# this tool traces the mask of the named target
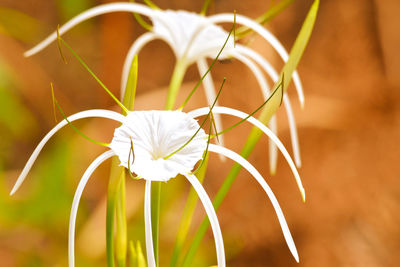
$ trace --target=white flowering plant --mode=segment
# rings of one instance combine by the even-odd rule
[[[300,161],[296,129],[289,99],[285,93],[292,78],[296,86],[301,104],[304,100],[301,83],[296,69],[312,31],[320,1],[316,0],[312,5],[294,45],[289,55],[277,39],[257,22],[236,14],[221,14],[208,17],[184,11],[159,10],[151,1],[145,1],[149,6],[133,3],[117,3],[102,5],[84,12],[71,20],[35,47],[25,53],[28,57],[38,52],[53,41],[58,40],[61,54],[61,45],[65,45],[122,109],[122,114],[113,111],[100,109],[83,111],[70,116],[65,116],[53,93],[54,107],[59,109],[64,118],[41,141],[32,154],[11,192],[13,195],[23,182],[43,147],[52,136],[64,126],[69,125],[85,138],[108,149],[92,162],[82,177],[75,193],[71,210],[69,230],[69,266],[75,266],[74,242],[75,236],[75,225],[79,202],[85,187],[94,170],[107,159],[114,157],[109,184],[107,212],[107,266],[115,266],[114,256],[118,266],[126,266],[127,247],[124,188],[125,173],[129,174],[133,179],[145,179],[144,213],[147,263],[137,256],[139,266],[158,266],[158,220],[161,183],[176,177],[185,177],[193,187],[203,205],[209,219],[202,222],[186,256],[182,257],[182,236],[186,236],[193,212],[194,207],[186,208],[171,260],[171,266],[190,266],[201,240],[210,224],[214,236],[218,266],[225,266],[225,253],[222,234],[216,212],[241,168],[245,168],[260,185],[268,196],[275,210],[287,244],[294,258],[299,261],[297,250],[282,211],[274,194],[261,174],[246,159],[263,133],[271,139],[270,154],[272,173],[276,164],[276,150],[280,151],[290,166],[304,202],[305,194],[295,162],[300,166]],[[82,21],[97,15],[116,11],[133,12],[140,23],[150,31],[135,40],[126,58],[121,85],[121,102],[117,99],[84,62],[60,36],[69,29]],[[165,110],[157,110],[137,111],[133,109],[138,76],[137,72],[138,60],[137,55],[143,46],[154,39],[162,39],[171,46],[177,59],[174,72],[171,79]],[[216,93],[210,71],[217,60],[234,58],[244,63],[253,72],[265,97],[265,102],[250,115],[238,110],[218,105],[218,98],[223,86]],[[196,176],[202,168],[207,168],[208,152],[213,152],[233,160],[235,164],[213,202],[209,198],[201,183],[204,174]],[[236,23],[247,27],[246,31],[254,31],[261,35],[280,55],[287,62],[279,75],[269,62],[255,51],[241,44],[236,44],[235,35]],[[118,122],[122,125],[114,130],[114,137],[110,143],[98,142],[88,137],[75,128],[73,121],[90,117],[107,118]],[[255,125],[250,135],[241,155],[225,147],[222,138],[224,133],[233,129],[244,121]],[[289,118],[295,160],[294,161],[276,134],[276,121],[273,115],[283,102]],[[183,103],[178,109],[174,109],[175,101],[187,67],[193,63],[197,64],[201,78]],[[189,112],[184,112],[184,107],[202,82],[209,102],[208,107],[196,109]],[[223,114],[240,118],[239,122],[223,130],[220,118]],[[275,83],[271,91],[261,69],[271,76]],[[215,24],[225,22],[233,23],[232,29],[228,32]],[[114,221],[115,213],[123,215],[117,217],[116,248],[114,253]],[[136,14],[146,15],[154,25],[148,24]],[[219,145],[209,143],[212,138],[220,139]],[[207,120],[209,124],[208,134],[203,128]],[[214,59],[211,65],[207,65],[206,57]],[[253,115],[258,111],[262,112],[257,120]],[[202,116],[206,116],[200,123],[196,119]],[[131,254],[137,254],[133,248]],[[269,122],[270,128],[264,125]],[[187,203],[193,203],[190,198]]]

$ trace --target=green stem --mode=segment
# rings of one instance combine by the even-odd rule
[[[165,107],[166,110],[172,110],[174,107],[177,96],[183,80],[187,67],[186,61],[185,58],[181,58],[176,62],[174,70],[171,79],[169,87],[168,94]]]
[[[119,188],[116,199],[116,223],[117,221],[116,230],[117,228],[116,235],[116,255],[117,265],[120,267],[126,267],[127,247],[127,230],[126,209],[125,204],[126,200],[125,195],[125,170],[121,174]]]
[[[159,250],[158,246],[159,242],[159,229],[160,207],[161,192],[162,186],[162,182],[152,182],[151,193],[151,213],[152,227],[153,243],[156,266],[158,266],[159,258]],[[185,74],[187,67],[186,63],[185,58],[181,58],[176,62],[170,83],[165,108],[167,110],[171,110],[174,108],[175,102]]]

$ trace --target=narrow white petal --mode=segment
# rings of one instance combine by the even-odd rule
[[[290,100],[285,93],[283,100],[288,118],[292,144],[294,156],[295,161],[297,166],[300,167],[301,165],[301,160],[300,153],[298,136],[293,112],[291,107]],[[257,62],[271,78],[275,82],[277,82],[279,78],[278,74],[274,67],[265,59],[263,57],[253,50],[239,44],[236,47],[236,51],[245,55]]]
[[[123,68],[121,82],[121,98],[124,96],[126,84],[128,79],[129,72],[131,67],[131,64],[135,55],[139,54],[140,50],[148,43],[154,40],[159,37],[157,35],[151,32],[147,32],[139,37],[132,45],[129,50],[127,56],[126,56]]]
[[[61,27],[60,26],[59,32],[61,36],[63,34],[78,24],[84,21],[94,17],[100,15],[113,12],[121,12],[123,11],[136,13],[150,17],[158,16],[158,12],[144,5],[133,3],[113,3],[102,5],[89,9],[73,18]],[[57,38],[57,33],[53,32],[52,34],[47,37],[47,38],[31,49],[24,53],[24,56],[28,57],[33,55],[37,53],[46,47]]]
[[[294,157],[297,167],[301,167],[301,162],[300,149],[298,136],[297,131],[296,124],[290,101],[288,96],[285,94],[283,98],[284,104],[287,111],[290,133],[292,146]]]
[[[260,87],[263,94],[265,101],[270,97],[270,88],[263,74],[256,64],[254,64],[250,59],[234,50],[229,52],[233,57],[240,61],[250,69],[254,75]],[[270,138],[269,143],[269,150],[270,170],[271,174],[275,174],[277,166],[277,155],[278,155],[276,146]],[[269,123],[269,127],[276,136],[277,134],[277,122],[275,114],[271,119]]]
[[[145,190],[144,212],[145,226],[145,235],[146,245],[147,259],[147,263],[149,267],[156,267],[155,259],[154,254],[153,239],[152,234],[151,213],[151,181],[147,180],[149,181],[146,181]]]
[[[59,130],[63,127],[69,123],[65,120],[63,120],[54,127],[41,141],[35,149],[25,166],[17,180],[10,194],[11,195],[15,193],[25,179],[27,175],[39,154],[44,146],[53,135]],[[94,117],[105,118],[111,119],[123,123],[124,116],[116,112],[111,111],[107,110],[95,109],[97,110],[88,110],[81,112],[75,114],[68,117],[68,120],[71,122],[79,119],[86,118]]]
[[[269,198],[274,208],[278,218],[281,227],[283,232],[284,237],[291,252],[298,263],[299,259],[298,253],[286,221],[282,211],[278,202],[274,194],[269,186],[265,180],[257,170],[248,161],[238,154],[226,148],[212,144],[209,144],[209,151],[217,153],[222,154],[236,162],[245,168],[256,180],[262,187]]]
[[[266,41],[270,43],[271,45],[278,53],[285,62],[288,60],[289,56],[286,50],[275,36],[270,32],[258,23],[251,19],[241,15],[236,15],[236,23],[243,25],[253,30],[263,37]],[[219,14],[208,17],[212,23],[233,23],[233,19],[234,15],[232,14]],[[303,107],[304,105],[304,95],[301,82],[298,74],[296,70],[292,76],[294,83],[296,86],[300,102]]]
[[[89,179],[98,166],[106,160],[114,155],[113,151],[109,150],[102,154],[92,162],[85,172],[80,181],[76,190],[73,200],[70,217],[69,228],[68,247],[68,251],[69,267],[75,267],[75,256],[74,252],[75,236],[75,231],[76,219],[80,200],[84,189]]]
[[[267,127],[260,121],[253,117],[248,117],[247,121],[258,127],[261,130],[271,139],[272,139],[285,158],[289,165],[291,169],[294,176],[302,197],[303,201],[305,201],[305,191],[302,184],[299,174],[293,161],[286,149],[282,143],[276,135]],[[245,113],[231,108],[217,106],[219,107],[214,107],[213,112],[217,114],[225,114],[234,116],[243,119],[249,115]],[[194,118],[208,114],[209,110],[208,106],[203,108],[200,108],[192,111],[187,114]]]
[[[198,180],[194,175],[187,174],[185,176],[192,185],[194,189],[197,193],[204,207],[209,219],[213,233],[216,247],[217,259],[218,267],[225,267],[226,264],[225,259],[225,255],[224,248],[223,239],[217,216],[211,201],[200,182]],[[214,145],[209,144],[213,147]]]
[[[213,80],[210,71],[205,77],[202,84],[203,84],[205,90],[205,94],[207,99],[208,105],[211,106],[216,98],[216,93]],[[205,58],[202,58],[197,61],[197,65],[199,73],[201,77],[206,73],[209,67]],[[221,117],[219,114],[215,114],[214,118],[215,120],[216,128],[218,132],[222,130],[222,124]],[[219,140],[220,145],[224,146],[224,137],[220,135]],[[220,158],[223,162],[225,160],[225,156],[220,156]],[[215,105],[218,106],[218,100]]]

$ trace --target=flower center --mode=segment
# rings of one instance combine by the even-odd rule
[[[202,128],[191,141],[181,149],[180,148],[189,141],[200,127],[196,120],[195,120],[185,113],[178,111],[134,111],[127,115],[122,125],[116,129],[110,147],[119,158],[122,166],[128,168],[142,178],[149,180],[166,181],[174,177],[179,174],[184,174],[192,171],[195,165],[202,157],[207,145],[207,136]],[[164,158],[172,153],[175,153],[170,157]]]

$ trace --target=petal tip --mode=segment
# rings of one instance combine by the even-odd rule
[[[300,190],[302,198],[303,203],[307,202],[306,201],[306,197],[304,188],[301,188]]]

